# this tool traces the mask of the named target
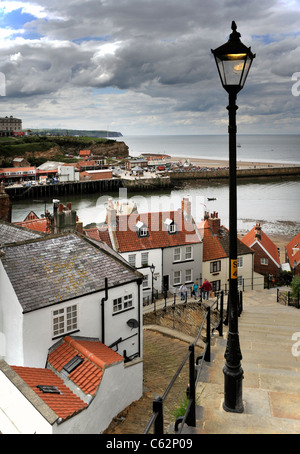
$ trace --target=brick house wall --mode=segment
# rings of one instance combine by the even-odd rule
[[[254,244],[251,248],[255,251],[254,258],[254,271],[260,274],[267,275],[267,274],[271,274],[275,276],[279,276],[279,269],[278,267],[271,258],[258,244]],[[262,264],[261,261],[262,257],[263,258],[268,260],[268,264]]]

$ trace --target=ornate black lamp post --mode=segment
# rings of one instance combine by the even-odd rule
[[[242,388],[243,370],[241,366],[241,362],[242,356],[240,348],[238,329],[238,297],[237,234],[237,207],[236,184],[236,109],[237,111],[236,100],[237,94],[243,87],[245,82],[255,54],[240,41],[240,35],[237,31],[236,23],[232,21],[232,32],[227,43],[212,51],[216,62],[223,87],[229,93],[229,104],[227,108],[229,113],[229,227],[230,228],[229,247],[230,272],[229,279],[229,328],[228,337],[225,355],[226,362],[223,370],[224,376],[224,400],[223,407],[226,411],[239,413],[243,413]]]

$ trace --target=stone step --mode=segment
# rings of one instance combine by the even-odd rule
[[[223,368],[225,364],[224,354],[226,349],[228,327],[224,327],[224,335],[221,339],[216,332],[212,338],[211,363],[204,362],[197,388],[197,428],[185,427],[183,433],[212,434],[300,434],[300,357],[293,354],[292,347],[295,342],[292,338],[294,333],[300,332],[300,310],[290,307],[280,305],[276,301],[276,292],[274,290],[259,292],[244,292],[244,309],[238,321],[240,342],[242,357],[241,365],[244,372],[244,378],[242,382],[242,396],[244,403],[244,412],[240,414],[225,411],[222,405],[224,397],[224,379]]]
[[[247,388],[243,389],[243,393],[244,409],[243,413],[236,413],[226,412],[223,408],[223,386],[215,383],[202,383],[197,389],[197,399],[198,405],[196,411],[197,422],[195,428],[186,426],[183,431],[184,434],[293,434],[300,433],[300,394],[288,393],[271,392],[261,389]],[[201,406],[201,401],[205,402],[205,407]]]

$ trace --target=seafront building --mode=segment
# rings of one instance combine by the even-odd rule
[[[22,132],[22,120],[14,117],[12,116],[6,116],[4,117],[0,117],[0,136],[7,136],[20,135]]]

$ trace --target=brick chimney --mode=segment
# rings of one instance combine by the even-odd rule
[[[5,183],[1,182],[0,189],[0,220],[2,221],[11,222],[12,206],[9,195],[6,193],[4,184]]]
[[[261,228],[260,224],[256,224],[255,229],[255,238],[257,238],[260,242],[261,240]]]
[[[108,229],[110,238],[113,248],[115,251],[119,251],[119,245],[116,232],[117,228],[117,223],[116,208],[115,210],[111,197],[108,201],[108,205],[106,211],[106,221],[105,221],[108,226]]]
[[[112,230],[116,230],[116,222],[117,224],[116,215],[117,214],[116,209],[115,210],[111,197],[108,201],[108,205],[106,211],[106,218],[105,222]]]
[[[217,212],[213,212],[208,219],[209,225],[214,235],[218,235],[219,234],[220,226],[220,219],[218,218],[218,214]]]
[[[72,232],[76,230],[76,220],[77,218],[75,210],[72,210],[72,205],[73,204],[69,203],[65,206],[57,200],[53,200],[53,231],[55,234],[59,233]]]

